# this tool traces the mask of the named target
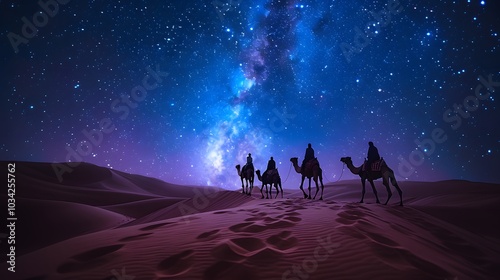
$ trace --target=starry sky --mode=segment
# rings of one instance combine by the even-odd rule
[[[0,140],[0,160],[59,162],[86,162],[153,177],[177,184],[214,185],[235,190],[240,184],[234,165],[244,163],[247,154],[252,153],[256,169],[265,169],[269,157],[274,156],[286,188],[296,188],[300,177],[293,171],[289,174],[291,157],[303,158],[307,144],[311,143],[324,171],[325,183],[338,180],[342,170],[341,157],[350,155],[358,166],[366,156],[369,141],[373,141],[400,181],[409,180],[430,181],[448,179],[500,182],[500,139],[498,103],[500,88],[500,25],[498,1],[321,0],[315,1],[282,0],[104,1],[46,1],[44,6],[34,1],[4,1],[0,1],[1,52],[0,88],[3,96],[0,117],[5,128]],[[345,170],[342,179],[357,178]]]

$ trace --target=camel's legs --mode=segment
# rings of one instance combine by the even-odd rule
[[[316,187],[316,191],[315,195],[313,199],[315,199],[319,191],[318,180],[317,176],[316,178],[315,176],[314,179],[313,179],[315,183]]]
[[[384,204],[384,205],[388,205],[387,204],[392,196],[392,192],[389,185],[389,181],[388,183],[389,178],[386,176],[384,176],[383,179],[383,185],[386,186],[387,191],[388,195],[387,200]]]
[[[397,189],[397,190],[399,194],[400,198],[400,206],[403,206],[402,195],[402,191],[398,185],[397,183],[396,185],[393,186]]]
[[[372,179],[369,179],[369,182],[375,195],[376,199],[376,203],[380,203],[378,196],[378,194],[373,181]]]
[[[362,185],[362,197],[359,203],[363,203],[365,194],[365,180],[367,179],[363,178],[361,179]]]
[[[396,179],[395,179],[393,174],[390,178],[392,185],[395,187],[399,194],[400,198],[400,206],[403,206],[402,195],[402,191],[398,185]]]
[[[260,191],[262,196],[261,197],[262,200],[264,197],[263,193],[264,185],[263,183]]]
[[[242,189],[242,193],[245,193],[244,182],[243,176],[242,178],[241,176]]]
[[[307,198],[307,195],[303,188],[303,184],[305,179],[305,177],[303,174],[302,177],[300,187],[301,191],[303,191],[304,198]]]
[[[272,184],[268,184],[267,186],[266,184],[266,199],[272,199]],[[268,190],[268,185],[269,187],[269,193]]]
[[[324,186],[322,179],[322,175],[320,173],[319,178],[319,179],[321,186],[321,196],[319,200],[323,200],[323,196]]]
[[[252,173],[252,176],[250,178],[250,190],[249,195],[251,196],[253,190],[254,184],[254,177]]]
[[[278,191],[278,186],[281,191],[281,196],[283,199],[283,189],[282,187],[281,180],[279,177],[278,180],[276,184],[276,187]]]
[[[311,199],[311,178],[308,178],[308,192],[309,194],[307,198],[310,199]]]

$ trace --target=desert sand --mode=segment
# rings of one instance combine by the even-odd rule
[[[455,180],[436,182],[400,182],[405,207],[399,206],[396,194],[387,205],[377,205],[369,187],[363,204],[358,203],[361,195],[360,181],[344,181],[325,185],[324,201],[303,199],[298,186],[284,184],[285,194],[283,199],[261,199],[257,181],[251,197],[214,187],[181,186],[138,175],[134,175],[85,163],[81,164],[60,183],[56,179],[49,163],[17,162],[16,167],[16,206],[19,218],[16,229],[16,273],[7,272],[5,241],[2,245],[1,279],[128,279],[408,279],[497,279],[500,274],[500,223],[497,217],[500,209],[500,185]],[[376,184],[381,201],[386,201],[385,187],[378,180]]]

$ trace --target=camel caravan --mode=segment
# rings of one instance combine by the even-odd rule
[[[340,160],[352,173],[360,176],[362,185],[362,195],[360,203],[364,203],[365,189],[365,182],[369,181],[376,198],[376,203],[380,203],[377,191],[373,181],[382,178],[383,184],[386,188],[388,195],[384,204],[386,206],[392,196],[390,184],[397,190],[400,198],[400,206],[403,206],[402,196],[402,192],[397,182],[393,171],[379,155],[378,150],[371,141],[369,145],[367,158],[363,164],[358,167],[354,166],[351,157],[342,157]],[[251,195],[254,184],[254,174],[257,174],[257,179],[263,183],[260,191],[263,199],[264,197],[263,189],[266,193],[265,199],[272,198],[272,188],[276,188],[276,194],[274,198],[277,198],[281,190],[281,198],[283,198],[283,192],[281,179],[273,157],[270,158],[265,172],[261,174],[260,170],[255,170],[250,152],[247,157],[247,163],[242,167],[238,164],[236,168],[242,184],[242,194]],[[321,187],[321,192],[319,200],[323,200],[323,194],[324,188],[322,171],[318,160],[314,155],[314,150],[309,143],[304,158],[300,167],[297,157],[292,157],[290,160],[296,172],[301,175],[301,180],[300,189],[306,199],[316,199]],[[316,190],[314,196],[311,196],[311,179],[315,182]],[[304,190],[303,186],[305,178],[308,178],[308,193]]]

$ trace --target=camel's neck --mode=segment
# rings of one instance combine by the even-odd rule
[[[241,176],[241,169],[239,168],[237,168],[238,176]]]
[[[298,164],[297,162],[293,162],[293,166],[295,170],[297,173],[301,173],[301,168]]]
[[[262,177],[260,172],[258,172],[256,173],[259,181],[262,181]]]
[[[361,170],[361,167],[355,167],[351,161],[350,163],[348,163],[346,164],[349,170],[354,174],[359,174]]]

